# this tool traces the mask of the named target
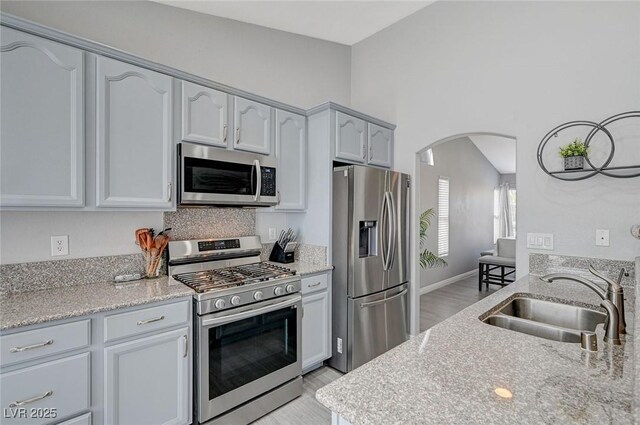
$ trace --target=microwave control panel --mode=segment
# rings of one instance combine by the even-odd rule
[[[276,196],[276,169],[271,167],[264,167],[264,165],[261,169],[261,196]]]

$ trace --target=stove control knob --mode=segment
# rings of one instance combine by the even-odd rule
[[[274,288],[274,293],[276,296],[280,296],[284,294],[284,289],[281,287],[279,286]]]
[[[241,301],[240,297],[236,295],[237,296],[232,296],[230,300],[230,303],[235,306],[239,305],[241,302]]]
[[[263,292],[261,291],[255,291],[253,295],[254,300],[258,301],[263,299]]]
[[[217,309],[221,309],[225,307],[226,305],[226,303],[224,299],[219,299],[215,301],[215,304],[214,304]]]
[[[286,292],[288,293],[292,293],[296,290],[295,289],[294,285],[290,284],[289,283],[286,287]]]

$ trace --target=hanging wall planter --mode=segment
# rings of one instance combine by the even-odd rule
[[[564,157],[564,170],[566,171],[583,170],[584,168],[584,156],[580,155],[578,156],[572,156]]]

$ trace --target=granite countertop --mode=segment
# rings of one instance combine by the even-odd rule
[[[579,344],[556,342],[488,325],[480,321],[479,317],[518,293],[532,293],[536,298],[571,300],[573,304],[591,306],[599,304],[597,295],[581,285],[566,281],[548,284],[533,276],[527,276],[469,307],[441,323],[317,391],[316,396],[320,402],[352,424],[417,424],[467,423],[488,424],[517,423],[567,423],[590,424],[613,423],[620,424],[633,423],[634,373],[635,288],[625,288],[627,333],[622,346],[611,346],[603,342],[604,331],[602,325],[598,325],[598,353],[588,353],[580,349]],[[501,398],[495,392],[496,388],[507,388],[513,395],[511,399]]]
[[[295,261],[297,262],[283,264],[285,263],[270,262],[268,263],[287,268],[294,270],[301,276],[303,276],[332,270],[334,266],[324,264],[320,264],[305,262]]]
[[[156,279],[144,280],[117,285],[110,283],[100,283],[80,285],[29,292],[14,293],[0,297],[0,330],[5,330],[13,328],[97,313],[117,309],[182,297],[192,296],[194,291],[186,286],[174,281],[170,282],[169,278],[165,276]]]

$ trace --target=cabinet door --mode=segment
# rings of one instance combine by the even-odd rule
[[[171,95],[172,79],[168,76],[103,57],[97,57],[97,94],[96,117],[97,139],[97,207],[129,207],[171,209],[171,159],[172,155],[171,132]]]
[[[84,53],[80,50],[17,31],[3,26],[1,30],[0,69],[0,83],[2,90],[0,101],[0,206],[13,206],[79,207],[84,205],[84,70],[83,61]]]
[[[114,425],[157,424],[185,424],[189,422],[189,387],[190,383],[188,342],[189,328],[188,327],[104,348],[105,374],[105,390],[104,395],[105,423]]]
[[[374,124],[368,123],[368,163],[374,165],[391,168],[392,164],[392,131],[386,128]]]
[[[302,345],[302,366],[303,370],[330,357],[331,353],[330,344],[330,307],[328,291],[324,291],[303,296],[302,301],[303,309],[302,332],[303,336]]]
[[[268,155],[271,151],[271,107],[239,97],[235,97],[234,108],[235,133],[234,142],[234,148],[238,150],[243,150]]]
[[[227,147],[227,94],[205,87],[188,82],[182,81],[182,127],[181,138],[185,141],[197,142],[215,146]]]
[[[276,110],[276,154],[278,162],[277,177],[276,175],[279,195],[279,203],[275,209],[294,210],[304,210],[306,197],[306,117],[280,110]]]
[[[336,157],[354,162],[362,163],[365,162],[366,156],[365,124],[363,120],[355,118],[340,112],[336,112],[336,128],[335,141]]]

